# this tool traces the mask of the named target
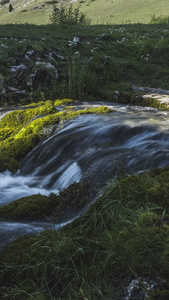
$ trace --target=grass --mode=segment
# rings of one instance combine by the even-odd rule
[[[53,230],[43,232],[37,237],[33,236],[23,237],[8,245],[0,254],[3,264],[1,270],[1,279],[3,286],[2,294],[6,300],[14,297],[19,300],[28,297],[39,299],[113,299],[120,299],[131,279],[136,278],[141,282],[143,277],[156,281],[159,289],[149,293],[149,300],[155,299],[156,295],[162,300],[164,295],[168,297],[169,291],[168,280],[169,276],[168,267],[169,263],[168,256],[169,243],[168,238],[169,231],[168,220],[168,215],[164,213],[165,208],[161,202],[161,195],[154,200],[152,194],[157,187],[165,194],[161,181],[168,180],[168,169],[164,168],[153,173],[129,176],[111,185],[95,203],[81,217],[57,232]],[[142,282],[142,289],[147,291],[146,284]]]
[[[56,45],[58,49],[58,54],[66,58],[64,64],[60,61],[56,62],[62,75],[59,80],[50,80],[44,88],[31,90],[24,82],[21,82],[21,88],[27,88],[26,98],[21,100],[29,102],[47,99],[64,98],[70,98],[76,100],[89,100],[115,101],[116,97],[115,91],[119,91],[124,99],[125,97],[125,91],[129,95],[127,99],[132,95],[132,86],[147,86],[157,88],[168,89],[169,70],[168,61],[168,38],[169,24],[156,24],[118,25],[68,26],[57,26],[47,25],[39,26],[26,24],[24,25],[2,25],[0,28],[0,41],[2,46],[0,52],[2,59],[0,63],[1,71],[1,76],[4,86],[12,83],[10,67],[16,64],[16,60],[23,57],[28,45],[31,45],[35,51],[42,54],[48,44],[48,51],[56,51]],[[5,94],[3,99],[1,96],[1,104],[10,104],[15,103],[9,97],[5,99]],[[76,45],[69,43],[76,36],[80,38],[80,42]],[[33,72],[32,66],[29,73]]]
[[[19,118],[21,123],[13,128],[10,123],[13,119],[12,115],[1,121],[3,125],[0,129],[1,147],[0,167],[2,172],[7,167],[13,171],[19,169],[18,159],[32,149],[44,136],[43,127],[77,116],[82,113],[98,113],[94,110],[80,112],[68,107],[60,112],[53,111],[53,105],[67,105],[72,102],[70,98],[74,100],[115,100],[115,91],[119,91],[122,102],[128,103],[132,98],[132,85],[141,86],[147,86],[168,89],[169,71],[168,58],[169,24],[137,24],[141,23],[149,23],[152,15],[158,16],[166,15],[167,1],[161,0],[158,7],[156,1],[131,0],[124,3],[124,0],[105,1],[101,0],[89,1],[81,2],[81,11],[91,18],[94,25],[90,26],[61,26],[43,25],[48,23],[51,5],[34,11],[30,10],[36,3],[33,3],[21,8],[17,6],[21,1],[14,2],[16,6],[13,12],[8,13],[8,7],[3,7],[0,12],[0,22],[7,25],[0,25],[0,50],[1,88],[10,82],[11,77],[10,70],[11,66],[16,64],[18,58],[23,57],[28,45],[32,46],[36,51],[53,50],[57,47],[59,55],[66,57],[64,66],[58,63],[63,75],[62,79],[50,83],[48,87],[39,91],[30,89],[26,98],[14,100],[0,96],[1,105],[11,104],[16,105],[23,103],[35,103],[39,108],[28,109],[29,113],[21,112],[15,113],[14,126]],[[2,288],[0,295],[1,299],[38,299],[65,300],[96,299],[100,300],[121,299],[132,279],[139,279],[142,290],[147,292],[147,287],[143,279],[153,280],[157,285],[153,292],[149,292],[148,300],[163,300],[169,298],[169,224],[168,206],[169,180],[168,167],[144,174],[129,176],[118,181],[106,188],[101,197],[79,218],[59,231],[51,230],[42,232],[39,236],[25,236],[9,244],[0,254],[1,267],[0,278]],[[25,197],[10,205],[3,208],[1,218],[21,219],[26,216],[25,205],[30,200],[30,215],[33,208],[35,218],[41,218],[45,215],[44,207],[39,211],[39,201],[43,200],[49,215],[51,215],[51,200],[59,212],[64,210],[64,203],[83,206],[83,197],[76,195],[71,198],[63,192],[63,200],[55,195],[48,197],[35,196]],[[33,119],[41,114],[38,101],[52,99],[50,114],[39,119]],[[76,35],[80,39],[80,43],[74,45],[70,43]],[[13,24],[21,22],[30,22],[38,25],[26,24]],[[108,112],[103,108],[99,108],[99,113]],[[41,5],[43,1],[37,0],[36,5]],[[65,98],[62,102],[53,100]],[[117,25],[98,25],[112,23]],[[20,146],[22,140],[22,148],[20,153]],[[64,1],[66,5],[70,1]],[[140,104],[139,100],[134,104]]]
[[[83,1],[79,0],[74,3],[75,7],[80,6],[80,10],[87,15],[88,18],[92,20],[92,24],[107,24],[142,23],[148,23],[153,15],[159,16],[162,15],[166,15],[167,11],[166,8],[168,4],[168,0],[161,0],[160,3],[155,0],[147,0],[146,2],[143,0],[131,0],[126,2],[126,0],[92,0],[94,1],[89,0]],[[28,0],[26,4],[21,0],[17,0],[13,5],[14,10],[10,14],[9,9],[9,4],[5,5],[0,5],[0,24],[14,23],[25,23],[25,22],[39,25],[40,24],[49,24],[49,17],[53,8],[52,1],[47,1],[37,0],[30,3]],[[72,2],[70,0],[66,0],[62,3],[67,6]],[[61,0],[55,1],[56,7],[60,7],[61,3]],[[44,4],[46,6],[41,6]],[[37,7],[37,9],[33,8]]]

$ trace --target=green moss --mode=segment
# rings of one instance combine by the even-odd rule
[[[118,102],[124,104],[128,104],[140,106],[151,107],[163,110],[167,110],[169,109],[168,105],[157,100],[152,98],[151,96],[149,97],[144,98],[143,95],[139,94],[134,94],[130,92],[121,92],[118,99]]]
[[[59,113],[59,116],[60,120],[64,121],[65,120],[77,117],[81,115],[94,114],[103,114],[112,112],[114,111],[104,106],[100,106],[102,107],[94,108],[89,108],[81,110],[73,111],[63,111]]]
[[[62,121],[69,119],[74,118],[80,115],[94,113],[108,113],[112,111],[106,107],[93,108],[89,109],[75,111],[69,110],[58,112],[57,113],[51,101],[44,102],[40,103],[41,106],[35,108],[19,110],[8,114],[1,120],[0,125],[0,138],[2,141],[0,145],[0,159],[2,163],[0,167],[0,171],[4,171],[6,168],[12,171],[16,171],[19,164],[16,160],[21,158],[34,148],[41,139],[48,137],[52,130],[52,126]],[[68,98],[63,100],[69,100]]]
[[[6,156],[12,157],[16,159],[20,159],[21,158],[34,148],[40,140],[40,138],[38,135],[34,134],[29,134],[28,136],[21,138],[16,139],[12,138],[8,139],[1,143],[0,148],[1,154],[5,154],[3,155]]]
[[[14,158],[13,157],[9,157],[8,154],[4,154],[0,153],[0,172],[3,172],[8,169],[9,170],[13,172],[15,172],[19,169],[19,165],[18,161]]]
[[[75,102],[74,100],[70,99],[58,99],[54,101],[54,106],[59,106],[71,104]]]
[[[34,108],[30,109],[26,109],[18,110],[12,112],[6,115],[1,119],[0,124],[0,128],[2,128],[4,129],[5,127],[10,128],[14,128],[19,127],[19,128],[28,122],[39,116],[49,114],[55,111],[56,111],[51,101],[47,101],[44,105]]]
[[[162,103],[161,104],[158,100],[154,99],[150,96],[150,98],[144,98],[140,96],[138,96],[134,97],[136,96],[132,97],[130,104],[139,105],[137,106],[142,106],[151,107],[164,110],[168,110],[168,108],[166,104]]]
[[[5,128],[1,129],[0,127],[0,141],[4,140],[10,136],[11,136],[14,130],[10,128]]]
[[[62,109],[64,110],[73,111],[73,112],[77,110],[76,107],[77,106],[67,106]]]
[[[18,134],[15,135],[15,139],[22,138],[20,137],[25,137],[31,134],[41,135],[42,132],[44,128],[49,126],[52,125],[57,124],[59,121],[58,113],[55,113],[35,120],[30,123],[22,128],[18,133]],[[44,136],[43,137],[44,139]]]
[[[141,215],[138,220],[138,222],[139,226],[143,228],[145,227],[145,228],[149,227],[153,227],[157,225],[161,225],[162,224],[161,219],[156,213],[152,212],[148,213],[145,213],[141,214]]]
[[[4,220],[29,220],[33,220],[42,219],[46,217],[50,217],[57,218],[57,220],[65,219],[73,213],[77,212],[86,205],[88,199],[86,193],[87,188],[87,184],[83,183],[74,183],[66,189],[60,192],[59,195],[52,193],[48,196],[40,195],[33,195],[21,198],[8,204],[4,206],[0,206],[0,218]]]
[[[51,204],[49,197],[38,194],[39,195],[35,195],[24,197],[18,200],[12,202],[7,205],[3,206],[0,207],[0,218],[6,219],[19,220],[24,219],[31,220],[35,220],[47,216],[51,213],[52,209]]]
[[[58,117],[52,115],[50,118],[50,114],[55,111],[56,111],[51,101],[47,101],[38,107],[31,109],[25,109],[12,112],[8,114],[1,119],[0,126],[0,138],[2,141],[0,145],[0,162],[1,160],[0,170],[1,172],[7,169],[11,171],[16,171],[19,166],[17,159],[20,159],[35,147],[40,140],[46,136],[47,131],[43,132],[44,127],[49,126],[58,122]],[[49,115],[42,118],[31,121],[34,119],[45,114]]]

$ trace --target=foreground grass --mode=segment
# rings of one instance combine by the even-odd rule
[[[137,24],[133,25],[95,26],[56,26],[48,25],[44,26],[26,25],[5,25],[0,27],[0,41],[2,45],[0,52],[1,58],[0,65],[1,71],[2,87],[8,86],[11,76],[11,66],[15,66],[17,59],[24,56],[27,46],[31,45],[33,49],[42,54],[48,44],[48,50],[55,51],[57,46],[58,54],[65,58],[65,63],[63,64],[58,61],[58,68],[62,74],[59,80],[51,80],[49,84],[35,90],[27,87],[28,93],[25,99],[21,99],[15,100],[15,103],[21,101],[35,101],[47,99],[66,98],[85,100],[89,100],[115,101],[117,96],[116,91],[120,92],[121,98],[130,97],[132,93],[132,86],[147,86],[157,88],[168,89],[169,72],[168,57],[168,39],[169,24],[155,24],[149,25]],[[13,103],[12,97],[5,98],[5,93],[1,98],[1,105]],[[81,41],[76,44],[71,43],[76,35]],[[25,88],[23,81],[20,88]]]
[[[25,236],[8,245],[0,254],[2,264],[0,273],[3,290],[1,294],[5,299],[51,299],[120,299],[131,279],[139,279],[142,289],[147,292],[146,284],[142,282],[142,278],[155,281],[154,291],[149,293],[149,299],[167,299],[169,292],[168,280],[169,276],[169,262],[168,257],[169,249],[168,202],[168,183],[169,171],[168,167],[140,175],[130,176],[118,181],[105,190],[102,196],[90,207],[86,213],[72,223],[61,229],[57,232],[53,230],[45,231],[38,236]]]

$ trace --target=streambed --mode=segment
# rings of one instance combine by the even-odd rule
[[[26,156],[21,162],[21,168],[16,174],[12,174],[8,171],[0,174],[0,206],[8,203],[24,196],[39,193],[47,195],[52,192],[57,193],[68,186],[75,181],[88,181],[90,190],[95,194],[113,179],[119,171],[125,172],[129,174],[140,172],[158,167],[163,167],[169,164],[169,112],[153,109],[120,105],[107,103],[108,107],[116,109],[116,112],[106,115],[95,115],[79,116],[78,118],[67,121],[60,130],[56,129],[49,138],[41,143]],[[47,219],[46,223],[36,222],[32,223],[20,222],[0,222],[0,246],[2,247],[7,243],[17,237],[26,233],[38,233],[47,227],[58,228],[58,226],[51,224]]]

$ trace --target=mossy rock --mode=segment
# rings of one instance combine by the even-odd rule
[[[22,219],[30,220],[34,220],[48,216],[51,212],[52,211],[51,204],[49,197],[38,194],[37,195],[33,195],[24,197],[12,202],[7,205],[3,206],[0,207],[0,218],[6,219],[19,220],[24,220]]]
[[[53,211],[53,215],[57,217],[58,219],[59,215],[63,217],[65,213],[73,213],[77,212],[87,204],[89,200],[89,195],[88,197],[87,190],[88,184],[86,183],[78,183],[74,182],[74,183],[70,185],[67,189],[65,189],[62,191],[60,191],[59,195],[52,193],[49,196],[52,202],[52,205],[54,209]]]
[[[60,192],[59,195],[52,193],[48,196],[40,195],[40,194],[23,197],[8,204],[4,206],[0,206],[0,218],[4,220],[16,220],[14,221],[23,220],[36,220],[43,219],[47,221],[47,218],[53,217],[55,219],[60,220],[64,220],[69,215],[76,213],[85,206],[88,200],[86,193],[87,189],[87,183],[73,183],[66,189]]]
[[[19,166],[19,162],[16,161],[19,160],[36,146],[42,139],[47,138],[51,134],[52,130],[52,126],[62,121],[77,117],[77,116],[87,114],[94,113],[98,114],[111,112],[111,110],[106,107],[93,108],[89,109],[80,110],[76,111],[68,110],[58,112],[57,113],[52,101],[48,101],[44,104],[42,101],[42,105],[35,108],[19,110],[8,114],[1,120],[0,125],[0,138],[2,141],[0,145],[0,153],[1,151],[0,160],[2,161],[0,169],[0,173],[7,169],[15,172]],[[70,101],[70,99],[63,99]]]
[[[39,116],[46,115],[55,112],[56,110],[54,107],[53,102],[49,101],[48,101],[43,105],[35,108],[29,109],[25,109],[13,111],[14,112],[9,113],[2,118],[0,122],[0,128],[2,128],[4,129],[5,127],[10,128],[14,128],[19,127],[19,128],[28,122]]]
[[[120,94],[118,98],[118,102],[122,104],[127,104],[141,106],[150,107],[163,110],[168,110],[168,108],[167,104],[161,103],[157,100],[152,98],[151,96],[149,97],[144,98],[142,94],[134,94],[131,92],[120,92]]]
[[[2,141],[9,137],[10,136],[11,136],[14,131],[13,129],[9,128],[5,128],[1,129],[0,127],[0,141]]]
[[[54,113],[56,114],[51,114],[35,120],[31,122],[27,125],[22,128],[18,133],[17,135],[16,133],[15,139],[22,138],[20,137],[25,137],[31,134],[41,135],[42,130],[46,127],[50,127],[48,126],[53,125],[59,123],[59,120],[58,113]],[[43,137],[44,139],[44,136]]]
[[[95,108],[89,108],[81,110],[73,111],[63,111],[58,114],[61,121],[62,121],[74,118],[82,115],[95,114],[105,114],[113,112],[114,110],[109,109],[108,107],[102,106],[101,107]]]
[[[62,106],[63,104],[63,106],[74,103],[75,101],[71,99],[56,99],[54,102],[54,106]]]
[[[16,139],[14,138],[10,138],[1,143],[0,148],[1,153],[5,156],[14,157],[12,158],[18,159],[22,158],[25,155],[30,151],[39,143],[40,139],[40,138],[38,135],[34,134],[29,134],[28,136],[21,138]]]
[[[3,172],[7,170],[7,169],[11,171],[12,172],[16,172],[19,168],[19,162],[13,157],[11,157],[7,155],[1,153],[0,156],[0,172]]]
[[[52,114],[52,112],[56,111],[51,101],[48,101],[43,105],[34,109],[20,110],[10,113],[3,118],[0,123],[0,127],[5,127],[0,129],[0,136],[2,141],[0,145],[0,159],[1,163],[0,168],[0,173],[7,169],[14,172],[19,168],[19,162],[16,161],[19,160],[30,151],[38,144],[40,140],[46,137],[50,134],[51,130],[44,130],[45,127],[48,127],[59,122],[57,114]],[[31,122],[31,120],[45,114],[49,114],[48,115],[35,120]]]

